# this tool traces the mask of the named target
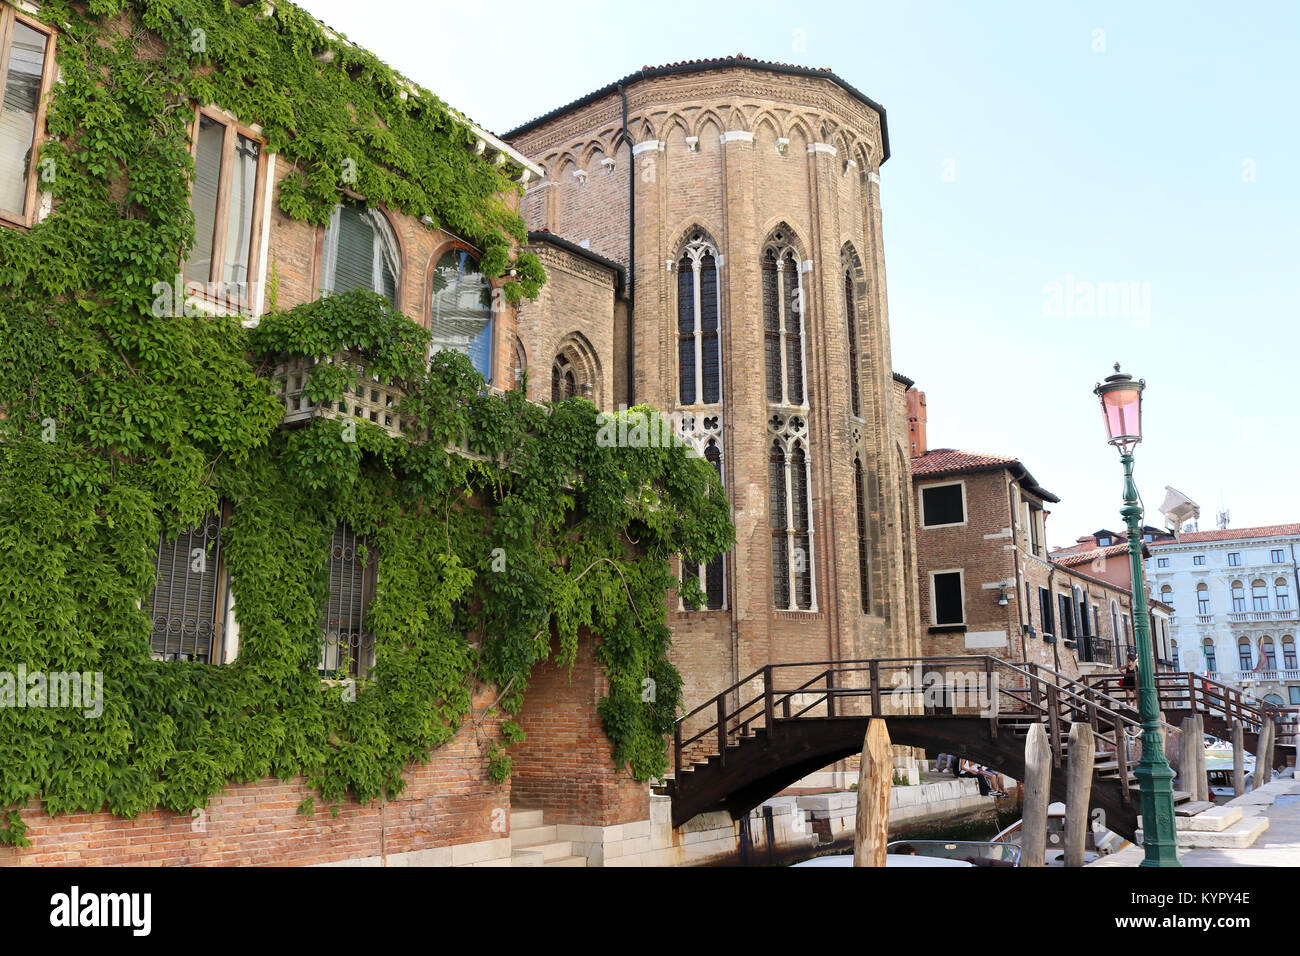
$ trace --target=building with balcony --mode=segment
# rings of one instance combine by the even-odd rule
[[[1300,664],[1297,660],[1296,639],[1300,632],[1300,617],[1296,597],[1300,584],[1300,523],[1192,532],[1151,542],[1146,576],[1153,594],[1174,608],[1171,631],[1184,667],[1242,687],[1256,698],[1280,705],[1300,705]]]

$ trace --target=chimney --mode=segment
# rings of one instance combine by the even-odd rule
[[[926,403],[925,393],[919,391],[914,387],[910,387],[906,394],[910,441],[910,453],[912,457],[919,457],[925,455],[928,449],[926,429],[927,422]]]

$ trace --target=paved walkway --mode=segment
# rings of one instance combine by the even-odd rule
[[[1240,849],[1190,849],[1178,851],[1178,860],[1185,867],[1267,867],[1300,866],[1300,780],[1287,777],[1277,779],[1259,789],[1228,801],[1225,805],[1241,808],[1244,817],[1263,815],[1269,819],[1269,826],[1251,847]],[[1138,866],[1145,857],[1142,847],[1132,846],[1117,853],[1102,858],[1090,866]]]

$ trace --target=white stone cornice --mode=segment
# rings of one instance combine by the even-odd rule
[[[775,143],[775,149],[777,153],[783,155],[787,154],[790,139],[786,137],[782,137],[777,139]]]
[[[868,171],[868,180],[870,184],[880,185],[880,179],[878,173],[874,171]]]
[[[633,156],[639,155],[643,152],[660,149],[660,140],[651,139],[634,145],[632,150]]]
[[[734,130],[723,132],[720,136],[720,141],[723,146],[730,142],[738,142],[753,143],[754,139],[754,135],[752,132],[743,130]]]
[[[800,269],[802,273],[807,273],[812,271],[813,267],[813,259],[808,259],[801,262]]]
[[[837,154],[837,149],[833,145],[819,142],[813,142],[808,145],[807,150],[808,154],[821,153],[826,153],[833,157]]]
[[[686,147],[688,152],[696,152],[698,148],[698,137],[694,136],[690,136],[685,138]]]

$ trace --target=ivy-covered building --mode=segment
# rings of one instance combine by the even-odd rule
[[[677,714],[766,662],[914,654],[917,637],[904,389],[889,367],[877,170],[888,154],[883,110],[832,74],[731,60],[627,78],[628,116],[612,88],[498,138],[290,4],[215,0],[0,2],[0,603],[0,865],[143,863],[612,864],[701,862],[726,855],[727,836],[694,851],[674,832],[647,782],[668,770],[664,744]],[[603,442],[606,416],[664,408],[680,442]]]

